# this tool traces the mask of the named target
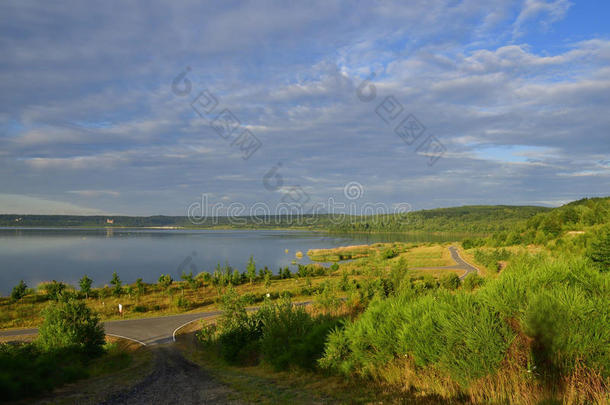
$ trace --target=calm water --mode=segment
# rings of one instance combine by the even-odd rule
[[[257,267],[267,266],[275,272],[282,266],[292,266],[296,251],[301,250],[305,255],[298,263],[309,263],[306,254],[308,249],[333,247],[345,245],[393,241],[438,241],[457,240],[448,236],[428,235],[409,236],[394,234],[359,235],[338,236],[306,231],[243,230],[153,230],[131,229],[20,229],[0,228],[0,294],[5,295],[22,279],[32,288],[42,281],[56,280],[66,282],[76,286],[79,278],[86,274],[93,279],[96,286],[108,284],[113,271],[117,271],[123,282],[132,283],[139,277],[149,282],[156,281],[160,274],[170,274],[178,280],[183,268],[188,272],[213,271],[217,263],[227,263],[243,272],[250,255],[254,256]]]

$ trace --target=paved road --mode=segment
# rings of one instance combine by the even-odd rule
[[[412,268],[415,270],[425,270],[442,269],[449,270],[454,269],[461,270],[465,270],[465,273],[459,278],[463,280],[468,274],[473,273],[477,273],[480,271],[476,267],[465,261],[459,254],[458,249],[454,246],[450,246],[449,249],[452,258],[456,263],[456,265],[448,266],[426,267],[422,267]]]
[[[200,319],[211,317],[220,314],[220,311],[212,311],[214,312],[193,313],[161,317],[107,321],[103,323],[106,334],[127,338],[146,345],[165,343],[173,341],[173,334],[176,329],[190,322]],[[37,333],[37,329],[20,329],[12,330],[0,331],[0,336],[12,336],[33,334]]]

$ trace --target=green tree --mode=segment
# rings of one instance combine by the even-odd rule
[[[110,284],[114,286],[113,289],[113,295],[117,297],[119,297],[122,293],[122,282],[118,275],[116,271],[115,271],[110,282]]]
[[[198,282],[193,276],[193,272],[187,273],[183,270],[181,277],[181,279],[185,281],[189,286],[192,289],[196,289],[198,286]]]
[[[46,294],[48,299],[52,299],[58,302],[64,293],[66,288],[66,284],[54,280],[50,283],[44,284],[42,288]]]
[[[237,269],[234,269],[231,278],[231,283],[234,285],[239,285],[241,282],[242,275],[240,273]]]
[[[85,294],[86,298],[88,298],[91,291],[92,283],[92,279],[91,279],[86,275],[85,275],[79,280],[79,284],[81,293]]]
[[[103,353],[103,346],[105,342],[105,336],[103,327],[99,321],[99,316],[91,311],[85,304],[74,299],[68,299],[67,301],[48,306],[43,313],[44,322],[39,329],[39,334],[37,342],[43,350],[50,350],[68,348],[75,348],[80,350],[89,355],[97,355]]]
[[[142,278],[138,278],[136,281],[136,293],[138,297],[146,293],[146,287],[144,283]]]
[[[163,274],[159,277],[158,282],[158,284],[164,289],[168,289],[173,282],[173,281],[172,277],[168,274]]]
[[[246,274],[249,279],[251,285],[256,277],[256,265],[254,261],[253,256],[250,256],[246,269]]]
[[[264,279],[264,284],[267,289],[271,286],[271,276],[270,272],[265,272]]]
[[[20,280],[20,281],[13,289],[11,293],[11,297],[14,301],[18,301],[19,300],[25,296],[27,292],[27,287],[26,283],[22,280]]]
[[[592,262],[597,266],[600,271],[610,271],[610,226],[607,226],[603,229],[602,229],[597,239],[592,242],[590,247],[588,250],[587,255]]]

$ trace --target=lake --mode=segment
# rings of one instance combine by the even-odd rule
[[[195,273],[203,271],[213,272],[217,263],[228,263],[242,272],[251,254],[258,267],[267,266],[276,273],[279,267],[290,266],[293,270],[297,266],[292,264],[296,251],[302,251],[305,256],[296,263],[310,263],[306,255],[307,250],[315,248],[327,248],[347,245],[394,241],[415,242],[441,242],[461,239],[447,235],[364,234],[332,235],[309,231],[275,230],[192,230],[120,229],[0,228],[0,295],[7,295],[22,278],[29,287],[36,287],[40,282],[54,280],[61,281],[77,286],[80,278],[85,274],[94,280],[94,286],[102,286],[109,283],[113,270],[117,272],[124,283],[132,283],[140,276],[147,282],[156,282],[161,274],[169,274],[175,279],[179,279],[183,269]]]

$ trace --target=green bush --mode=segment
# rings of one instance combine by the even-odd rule
[[[24,297],[27,293],[27,286],[26,284],[22,279],[13,289],[11,293],[11,299],[15,301],[17,301]]]
[[[48,299],[57,301],[61,298],[65,291],[67,287],[63,282],[58,282],[54,280],[52,282],[43,284],[41,287],[46,294]]]
[[[35,344],[0,344],[0,401],[22,400],[53,389],[55,387],[80,378],[86,377],[86,370],[84,366],[87,360],[83,354],[69,349],[61,349],[45,351]]]
[[[39,330],[39,334],[36,342],[45,351],[64,349],[71,349],[80,351],[88,355],[97,355],[103,353],[103,346],[105,342],[105,336],[103,327],[99,322],[99,316],[95,314],[82,302],[77,301],[73,299],[49,305],[43,312],[44,321]]]
[[[458,275],[452,272],[441,277],[440,282],[441,286],[447,289],[452,290],[459,288],[461,281]]]
[[[322,356],[327,335],[337,324],[337,320],[327,317],[312,318],[302,306],[295,306],[287,299],[283,299],[279,303],[271,304],[262,312],[262,334],[260,342],[260,347],[263,360],[271,365],[277,370],[285,370],[293,365],[308,369],[312,369],[316,367],[318,359]]]
[[[163,274],[159,277],[158,282],[158,283],[162,288],[163,289],[167,290],[171,285],[173,282],[173,281],[172,277],[168,274]]]
[[[467,291],[471,291],[479,287],[483,284],[485,280],[477,274],[475,273],[469,273],[463,280],[462,285]]]
[[[600,271],[606,272],[610,271],[610,226],[607,226],[602,229],[597,237],[597,239],[593,241],[590,247],[587,252],[587,255],[591,261],[595,264]]]
[[[381,254],[382,259],[390,259],[395,257],[398,256],[399,252],[398,253],[397,249],[393,248],[389,247],[391,248],[387,248],[382,251]]]
[[[433,366],[450,376],[456,381],[463,384],[488,374],[497,369],[513,336],[509,329],[494,312],[480,303],[473,295],[465,293],[452,294],[441,291],[416,298],[409,292],[373,303],[357,321],[348,323],[343,331],[334,331],[325,348],[325,356],[320,365],[347,373],[354,373],[366,376],[377,375],[378,370],[398,357],[411,356],[418,367]]]

